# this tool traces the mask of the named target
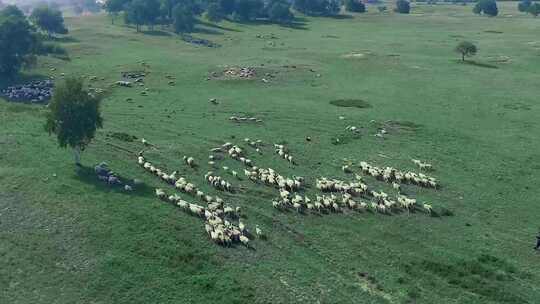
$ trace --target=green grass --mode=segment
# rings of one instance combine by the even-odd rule
[[[218,48],[197,47],[181,41],[177,36],[137,34],[134,29],[112,24],[106,15],[67,19],[72,38],[59,43],[69,52],[70,61],[41,56],[37,67],[24,75],[96,75],[99,80],[87,83],[109,91],[103,105],[104,127],[82,156],[86,167],[76,172],[69,151],[57,148],[55,139],[43,131],[45,108],[0,102],[0,303],[243,303],[537,303],[540,296],[540,263],[532,249],[538,222],[540,116],[538,78],[540,47],[538,20],[517,12],[515,3],[499,3],[501,16],[494,18],[473,16],[471,6],[415,5],[412,15],[381,14],[371,5],[368,13],[343,19],[307,18],[302,28],[227,23],[193,35],[222,45]],[[286,142],[299,165],[291,167],[266,147],[264,155],[249,154],[257,165],[271,167],[286,175],[304,175],[311,184],[320,176],[350,179],[340,169],[344,158],[414,170],[410,157],[432,162],[443,187],[437,191],[404,186],[406,193],[433,204],[440,217],[431,217],[421,212],[386,216],[366,212],[318,216],[274,211],[270,202],[277,191],[242,180],[245,191],[223,197],[244,210],[249,228],[259,224],[269,239],[252,241],[254,249],[217,247],[206,238],[201,221],[153,198],[152,187],[167,187],[135,165],[135,153],[142,148],[138,140],[144,137],[158,148],[146,154],[153,161],[171,170],[176,169],[212,194],[203,179],[209,149],[227,140],[242,144],[244,136],[269,143]],[[124,178],[139,178],[145,184],[130,194],[105,186],[92,177],[92,165],[104,160]],[[110,85],[120,79],[120,71],[147,70],[148,97],[139,95],[143,88],[118,88]],[[213,72],[223,72],[225,66],[254,66],[262,71],[254,80],[205,79]],[[460,40],[472,40],[480,49],[472,64],[461,64],[453,49]],[[263,124],[234,124],[227,119],[232,115],[251,115],[264,119]],[[195,156],[201,165],[195,172],[182,164],[183,154]],[[371,107],[344,107],[331,104],[334,100],[361,101]],[[353,136],[344,130],[348,124],[363,128],[360,136]],[[370,186],[391,192],[387,185],[368,179]],[[373,136],[381,126],[388,130],[385,140]],[[226,160],[219,164],[241,169],[238,163]],[[175,76],[175,86],[169,86],[167,75]],[[273,75],[266,84],[262,80],[266,72]],[[208,103],[209,98],[218,98],[219,106]]]

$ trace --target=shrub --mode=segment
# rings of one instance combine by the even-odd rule
[[[345,9],[348,11],[353,12],[362,13],[366,12],[366,6],[361,1],[357,0],[345,0]]]
[[[396,6],[395,11],[399,13],[405,14],[409,14],[410,12],[410,3],[406,0],[397,0],[396,2]]]

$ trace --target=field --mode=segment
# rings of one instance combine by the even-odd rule
[[[165,32],[138,33],[122,24],[112,25],[106,15],[67,19],[71,35],[61,43],[70,53],[70,60],[42,57],[36,68],[25,72],[26,77],[72,75],[98,77],[87,84],[108,90],[103,105],[104,127],[83,155],[83,168],[76,170],[69,150],[59,149],[54,138],[43,131],[45,107],[0,101],[0,303],[311,303],[537,303],[540,296],[540,255],[532,250],[540,224],[538,204],[540,176],[540,117],[538,75],[540,64],[539,20],[517,12],[515,3],[501,3],[501,15],[494,18],[473,16],[470,6],[416,5],[411,15],[381,14],[371,5],[367,14],[340,18],[301,18],[296,27],[222,22],[219,27],[204,25],[193,35],[222,45],[215,49],[186,43]],[[262,156],[247,150],[257,166],[274,168],[286,176],[304,176],[311,185],[321,176],[350,180],[354,176],[341,171],[344,159],[417,171],[410,158],[422,159],[432,164],[442,187],[436,190],[404,185],[407,194],[432,204],[438,216],[431,216],[422,211],[387,215],[370,212],[348,212],[323,215],[280,212],[270,204],[278,191],[245,179],[233,182],[242,189],[234,194],[218,194],[234,205],[242,207],[248,227],[261,226],[268,240],[252,240],[252,250],[239,245],[227,249],[209,241],[202,221],[158,200],[153,193],[155,187],[174,190],[136,165],[136,152],[142,149],[141,137],[156,146],[145,155],[168,170],[178,170],[210,194],[219,193],[204,182],[208,150],[227,141],[245,146],[244,137],[266,142]],[[97,181],[92,167],[103,160],[124,179],[141,179],[145,184],[130,194]],[[140,94],[144,87],[123,88],[110,85],[119,79],[122,71],[146,70],[147,97]],[[452,49],[462,39],[476,42],[480,52],[464,64]],[[227,66],[256,68],[257,76],[252,80],[230,79],[219,75]],[[292,166],[272,152],[272,143],[286,143],[298,164]],[[260,117],[263,123],[235,123],[228,120],[231,115]],[[371,187],[392,193],[390,185],[365,177]],[[183,163],[182,155],[194,156],[200,165],[195,171]],[[227,159],[218,163],[244,172],[240,163]],[[362,128],[357,137],[344,129],[350,124]],[[389,132],[382,138],[374,136],[381,127]],[[318,193],[313,186],[306,191],[311,197]],[[208,101],[217,98],[217,106]]]

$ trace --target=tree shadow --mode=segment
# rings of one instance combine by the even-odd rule
[[[242,32],[241,30],[225,27],[217,24],[205,21],[200,20],[196,22],[202,25],[208,27],[214,28],[226,31],[237,32]]]
[[[459,60],[458,63],[463,64],[471,65],[480,67],[494,69],[498,69],[498,66],[486,63],[478,62],[472,60],[468,60],[464,61]]]
[[[155,36],[167,37],[172,36],[172,33],[162,30],[148,30],[144,31],[142,31],[140,32],[146,35]]]
[[[354,17],[352,15],[346,14],[339,14],[337,15],[332,15],[326,16],[326,17],[339,20],[353,19]]]
[[[81,41],[75,38],[70,36],[58,37],[53,36],[45,40],[51,41],[63,43],[74,43],[79,42]]]
[[[307,27],[305,27],[305,18],[298,18],[294,17],[296,18],[291,22],[287,23],[277,23],[266,19],[244,20],[234,20],[231,22],[239,23],[237,24],[252,25],[277,25],[283,27],[302,30],[307,30]]]
[[[201,34],[216,35],[224,35],[222,32],[212,29],[204,27],[195,27],[192,32],[193,33]]]
[[[81,181],[87,184],[93,186],[97,190],[102,192],[111,193],[121,193],[127,195],[134,195],[146,197],[152,197],[153,195],[154,188],[149,186],[145,183],[141,183],[136,185],[133,184],[133,179],[115,173],[115,176],[119,178],[123,185],[109,185],[107,182],[99,180],[95,171],[92,167],[81,166],[77,167],[76,174],[77,178]],[[124,190],[124,185],[130,185],[133,189],[133,191],[128,191]]]

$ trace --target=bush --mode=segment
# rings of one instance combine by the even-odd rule
[[[42,43],[42,44],[38,46],[38,48],[37,53],[41,55],[53,54],[56,55],[66,55],[67,53],[66,49],[61,46],[57,44],[51,43]]]
[[[365,4],[358,0],[345,0],[345,7],[346,11],[353,12],[362,13],[366,12],[366,8]]]
[[[406,0],[397,0],[396,2],[396,6],[395,11],[399,13],[405,14],[409,14],[410,12],[410,3]]]
[[[489,16],[497,16],[498,14],[498,9],[497,4],[495,0],[480,0],[475,6],[472,11],[476,14],[483,14]]]

